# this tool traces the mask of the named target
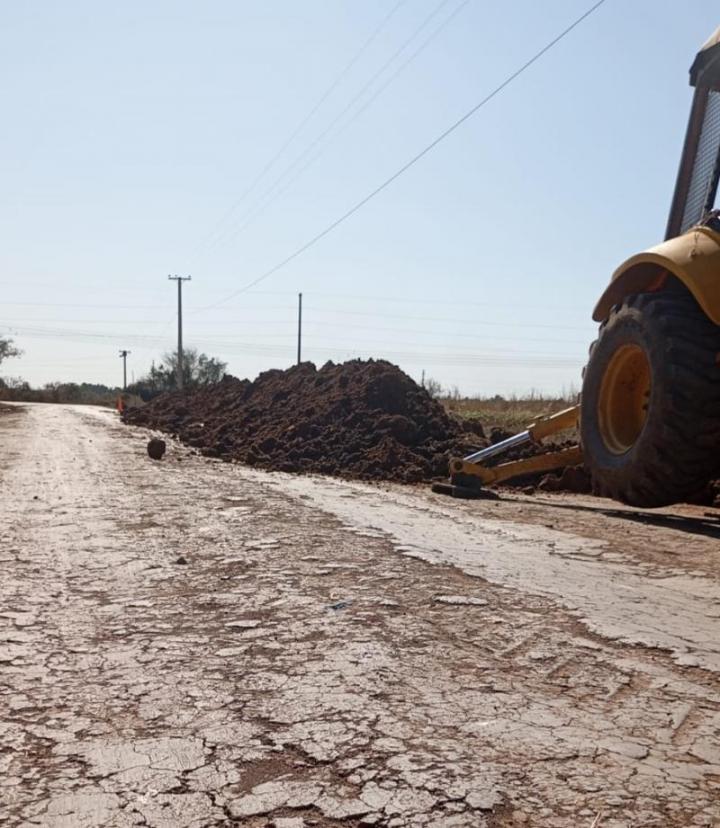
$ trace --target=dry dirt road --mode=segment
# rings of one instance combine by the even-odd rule
[[[460,503],[417,490],[261,473],[195,456],[175,444],[159,464],[145,456],[147,432],[122,426],[111,411],[66,406],[29,406],[0,411],[0,824],[10,826],[349,826],[716,826],[720,824],[720,529],[719,515],[688,507],[646,515],[597,500],[566,496]]]

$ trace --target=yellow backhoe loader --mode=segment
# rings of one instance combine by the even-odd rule
[[[464,458],[450,460],[450,485],[440,484],[436,489],[458,496],[471,496],[485,485],[529,473],[556,469],[583,462],[591,476],[596,493],[638,506],[659,507],[684,500],[700,491],[711,479],[720,478],[720,211],[713,210],[720,176],[720,27],[701,49],[690,68],[690,83],[695,90],[664,242],[628,259],[615,271],[592,316],[601,324],[583,375],[581,405],[535,423],[523,433]],[[579,422],[580,447],[488,467],[487,460],[522,444],[535,441]]]

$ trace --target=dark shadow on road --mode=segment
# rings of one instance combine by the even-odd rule
[[[696,517],[673,514],[663,514],[644,511],[635,511],[598,506],[598,507],[576,504],[560,503],[547,500],[533,499],[519,499],[515,501],[533,505],[575,511],[582,511],[656,527],[670,529],[720,540],[720,513],[716,516],[711,514],[701,517]]]

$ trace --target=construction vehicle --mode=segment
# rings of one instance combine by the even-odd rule
[[[479,495],[483,485],[582,462],[592,477],[594,492],[635,506],[659,507],[688,499],[704,488],[711,479],[720,478],[720,211],[713,210],[720,176],[720,27],[699,51],[690,69],[690,83],[695,89],[664,242],[628,259],[617,269],[593,311],[593,319],[601,324],[583,375],[581,405],[535,423],[523,433],[464,458],[450,460],[450,484],[437,489],[458,496]],[[487,460],[522,444],[537,440],[578,423],[580,446],[489,467]]]

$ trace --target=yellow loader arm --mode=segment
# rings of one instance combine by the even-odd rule
[[[546,437],[575,426],[579,420],[580,406],[573,406],[550,416],[540,419],[531,425],[523,432],[465,457],[451,459],[449,464],[450,476],[450,484],[435,484],[432,489],[436,492],[458,496],[470,496],[470,492],[488,484],[497,483],[527,474],[546,472],[582,463],[582,452],[579,446],[538,455],[490,467],[483,465],[483,461],[520,446],[539,442]]]

